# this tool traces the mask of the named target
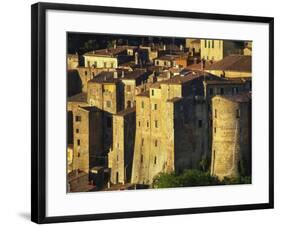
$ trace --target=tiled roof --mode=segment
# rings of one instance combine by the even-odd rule
[[[80,93],[78,94],[77,94],[68,98],[68,102],[86,102],[87,100],[87,93]]]
[[[252,60],[251,56],[239,55],[230,55],[219,61],[210,65],[206,66],[205,70],[216,70],[231,71],[250,72],[252,71]]]

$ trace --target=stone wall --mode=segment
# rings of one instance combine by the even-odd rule
[[[250,142],[250,133],[251,129],[250,124],[250,102],[239,102],[228,99],[224,97],[217,96],[212,99],[213,130],[212,153],[211,174],[218,176],[221,180],[225,177],[236,177],[240,175],[250,175],[250,158],[251,153]]]

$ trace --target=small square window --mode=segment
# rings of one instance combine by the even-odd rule
[[[139,120],[138,124],[139,128],[141,126],[141,122]]]
[[[78,128],[76,129],[76,133],[79,133],[80,132]]]
[[[158,128],[158,122],[159,121],[155,120],[155,128]]]
[[[236,118],[240,118],[240,110],[238,108],[236,111]]]
[[[111,101],[106,101],[106,107],[109,108],[111,107]]]
[[[76,122],[80,122],[81,120],[81,116],[76,116],[75,119]]]
[[[144,146],[144,138],[142,138],[141,143],[142,146]]]
[[[155,147],[159,146],[158,145],[158,140],[155,140]]]
[[[80,139],[77,139],[77,145],[80,146]]]
[[[151,92],[152,96],[154,96],[154,90],[153,88]]]
[[[157,110],[157,104],[154,104],[154,110]]]
[[[215,109],[215,113],[213,114],[215,114],[215,118],[217,118],[217,109]]]

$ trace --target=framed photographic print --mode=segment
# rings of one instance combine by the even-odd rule
[[[273,18],[157,10],[49,3],[32,4],[32,202],[31,219],[37,223],[45,223],[153,216],[273,208],[273,63]]]

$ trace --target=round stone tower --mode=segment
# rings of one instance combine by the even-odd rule
[[[250,98],[248,94],[238,94],[240,95],[228,96],[216,96],[212,98],[212,149],[211,170],[211,174],[218,176],[221,180],[225,177],[237,177],[241,175],[248,176],[251,174],[251,133],[251,109]]]

